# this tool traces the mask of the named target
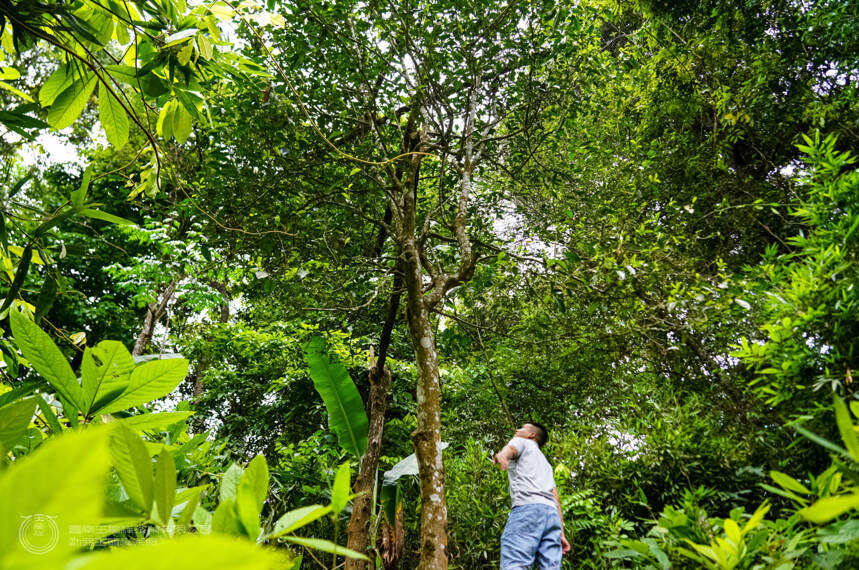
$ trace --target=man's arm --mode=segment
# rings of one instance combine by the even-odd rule
[[[498,465],[501,470],[506,471],[509,465],[509,461],[518,457],[518,451],[513,445],[507,445],[493,457],[493,463]]]
[[[558,493],[557,487],[553,487],[553,493],[557,508],[561,525],[561,542],[563,555],[567,553],[571,550],[571,546],[565,536],[564,529],[563,516]]]

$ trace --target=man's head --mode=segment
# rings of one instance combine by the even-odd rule
[[[539,447],[543,447],[545,445],[548,436],[546,428],[540,424],[532,422],[523,424],[520,428],[516,430],[514,436],[533,440],[537,443]]]

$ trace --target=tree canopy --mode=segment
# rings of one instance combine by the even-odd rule
[[[111,567],[383,568],[495,568],[508,504],[506,482],[489,461],[524,421],[544,423],[571,552],[564,568],[852,568],[859,560],[859,402],[855,380],[859,326],[859,6],[843,1],[653,2],[648,0],[371,2],[331,0],[13,0],[0,4],[0,327],[0,495],[0,566]]]

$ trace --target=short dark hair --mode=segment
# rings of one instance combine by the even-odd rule
[[[545,445],[548,439],[548,432],[546,428],[541,424],[531,421],[533,422],[527,422],[536,428],[536,434],[538,446],[541,448]]]

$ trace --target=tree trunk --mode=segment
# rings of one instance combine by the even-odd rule
[[[445,495],[444,472],[441,445],[439,366],[428,306],[424,299],[421,267],[415,242],[411,238],[405,245],[403,259],[407,296],[407,321],[415,353],[418,378],[416,389],[417,413],[417,428],[412,435],[418,461],[421,492],[421,537],[419,570],[444,570],[448,568],[446,530],[447,516]]]
[[[380,336],[379,357],[375,363],[371,362],[369,372],[370,392],[368,404],[369,428],[367,449],[361,464],[353,489],[358,496],[353,502],[352,513],[347,528],[348,548],[364,553],[369,546],[370,518],[373,500],[373,491],[377,481],[378,460],[380,456],[388,394],[392,380],[390,371],[385,366],[386,357],[400,302],[402,281],[398,273],[395,278],[387,317]],[[346,558],[345,570],[368,570],[367,562],[354,559]]]
[[[157,324],[166,313],[168,305],[173,296],[177,285],[177,281],[173,279],[161,295],[160,300],[149,304],[141,331],[135,343],[132,353],[132,355],[137,356],[143,355],[151,343],[155,328]]]
[[[380,370],[375,365],[369,372],[371,386],[368,407],[370,412],[369,435],[367,449],[352,491],[358,495],[353,502],[351,515],[347,528],[347,547],[366,554],[369,541],[370,519],[373,501],[373,491],[377,478],[378,461],[380,456],[387,397],[391,384],[391,374],[388,369]],[[367,570],[368,566],[365,561],[347,558],[345,565],[346,570]]]

